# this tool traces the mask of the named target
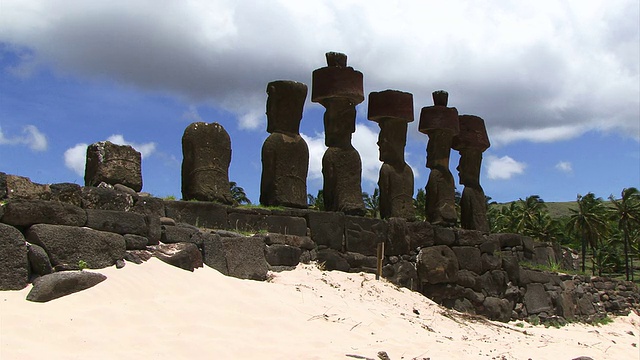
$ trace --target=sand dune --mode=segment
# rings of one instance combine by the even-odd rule
[[[572,324],[559,329],[498,323],[463,315],[443,308],[420,295],[376,279],[372,275],[322,271],[314,265],[301,265],[293,271],[274,274],[270,282],[257,282],[226,277],[208,267],[191,273],[152,259],[142,265],[129,264],[123,269],[110,268],[98,270],[109,278],[91,289],[45,303],[34,303],[24,300],[30,288],[19,291],[0,292],[0,359],[332,359],[377,358],[378,351],[385,351],[391,359],[572,359],[583,355],[596,359],[640,359],[640,317],[635,314],[618,318],[611,324],[599,327]]]

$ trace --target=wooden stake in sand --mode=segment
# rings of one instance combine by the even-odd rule
[[[376,280],[379,280],[381,276],[382,272],[382,268],[384,255],[384,242],[379,242],[377,248],[377,263]]]

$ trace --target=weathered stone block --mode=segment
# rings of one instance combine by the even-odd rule
[[[499,239],[495,237],[487,236],[482,244],[480,244],[479,248],[482,253],[487,253],[492,255],[496,252],[501,250],[501,245]]]
[[[11,199],[38,200],[50,200],[51,196],[51,190],[49,185],[45,184],[40,184],[32,182],[29,178],[15,175],[5,175],[5,197]]]
[[[265,252],[265,256],[268,263],[272,266],[294,266],[298,265],[302,251],[300,248],[292,246],[281,244],[273,244],[275,245],[266,246]]]
[[[113,189],[104,187],[82,187],[82,207],[86,209],[96,209],[120,211],[128,211],[134,206],[134,200],[132,196],[126,193],[117,191]]]
[[[120,234],[134,234],[143,236],[147,235],[147,225],[144,216],[140,214],[131,212],[124,212],[109,210],[86,209],[87,219],[86,226],[96,230],[105,231]]]
[[[483,303],[483,311],[479,312],[483,315],[487,316],[489,319],[504,322],[508,322],[511,317],[512,309],[511,305],[508,300],[495,297],[486,297]]]
[[[364,255],[373,256],[377,255],[377,244],[386,240],[386,225],[384,221],[379,219],[366,218],[353,216],[346,216],[345,226],[346,250],[350,252],[357,252]]]
[[[502,255],[502,268],[507,274],[509,280],[514,284],[520,284],[520,272],[521,270],[518,261],[517,257],[512,255]]]
[[[177,243],[196,243],[192,238],[194,235],[198,233],[198,229],[190,227],[182,226],[164,226],[163,224],[162,229],[161,242],[166,244]]]
[[[210,202],[186,201],[165,201],[166,216],[172,218],[177,222],[181,222],[190,224],[199,227],[215,229],[225,229],[229,228],[229,223],[227,215],[227,208],[222,205]]]
[[[267,220],[267,216],[259,213],[233,212],[229,212],[228,217],[229,225],[226,227],[235,231],[255,232],[268,229]]]
[[[530,315],[539,313],[544,312],[548,312],[552,310],[551,301],[548,293],[544,290],[544,285],[537,283],[531,283],[526,286],[526,292],[524,296],[524,303],[526,307],[527,311]]]
[[[131,188],[137,192],[141,191],[142,187],[141,160],[141,153],[137,151],[132,147],[128,145],[117,145],[107,141],[103,141],[89,145],[87,149],[87,155],[85,171],[85,186],[96,186],[102,182],[112,185],[121,184]]]
[[[414,290],[418,287],[418,276],[417,271],[413,263],[404,260],[400,260],[398,263],[391,265],[392,273],[383,275],[385,278],[395,284],[409,289]]]
[[[32,275],[40,276],[52,273],[53,269],[52,265],[46,252],[43,248],[37,245],[33,244],[27,244],[28,252],[27,254]]]
[[[50,185],[51,195],[51,201],[57,201],[77,206],[78,207],[82,207],[82,189],[80,185],[72,183],[59,183]]]
[[[56,201],[32,200],[10,200],[4,207],[5,212],[1,222],[16,226],[28,226],[39,223],[75,226],[84,226],[87,220],[87,215],[85,210],[76,206]]]
[[[410,249],[413,250],[424,247],[433,246],[435,241],[434,238],[434,230],[433,226],[429,223],[425,221],[417,221],[415,222],[409,222],[408,225],[409,229],[410,245]]]
[[[47,252],[53,266],[66,264],[71,265],[77,265],[80,260],[85,261],[89,268],[97,269],[112,266],[116,261],[124,258],[126,246],[123,236],[118,234],[85,228],[60,225],[37,224],[30,227],[25,234],[28,242],[41,246]]]
[[[483,244],[485,242],[485,238],[481,231],[473,230],[458,229],[454,229],[455,235],[455,244],[459,246],[475,246]]]
[[[483,253],[482,255],[481,253],[482,268],[482,272],[501,269],[502,263],[501,257],[495,255],[491,255],[487,253]]]
[[[310,237],[306,236],[286,235],[278,233],[268,233],[263,236],[264,240],[267,245],[281,244],[298,247],[305,250],[312,250],[317,246]]]
[[[411,240],[408,224],[406,220],[402,218],[390,218],[386,220],[387,228],[387,236],[385,246],[385,255],[389,256],[392,255],[404,255],[409,253],[411,249],[410,244]]]
[[[452,246],[455,242],[456,238],[453,230],[449,228],[438,227],[434,227],[434,245],[441,245]]]
[[[319,264],[324,264],[324,268],[329,271],[336,270],[346,272],[348,272],[350,268],[349,264],[345,258],[337,251],[333,249],[324,249],[318,251],[317,256],[317,260]]]
[[[191,243],[178,243],[174,244],[161,244],[153,247],[153,255],[157,258],[164,262],[182,269],[193,272],[195,268],[203,267],[203,261],[202,254],[196,245]]]
[[[148,245],[148,238],[146,237],[133,234],[128,234],[124,235],[124,237],[125,242],[126,246],[126,250],[145,250],[147,245]]]
[[[306,236],[307,234],[307,223],[305,219],[301,217],[291,217],[285,216],[271,215],[266,218],[266,229],[271,232],[289,235]]]
[[[27,286],[29,273],[29,266],[27,254],[27,247],[23,235],[14,227],[0,223],[0,290],[20,290]]]
[[[422,283],[426,282],[432,284],[455,282],[459,266],[458,260],[455,254],[449,247],[442,245],[438,245],[432,247],[424,248],[420,251],[417,257],[417,270],[419,279]]]
[[[204,264],[218,271],[223,274],[228,276],[229,272],[224,248],[221,241],[221,237],[217,234],[213,233],[203,233],[203,242],[202,251]]]
[[[25,299],[35,302],[45,302],[90,288],[107,279],[106,275],[87,271],[64,271],[45,275],[34,280],[33,287]]]
[[[323,245],[339,251],[343,250],[344,244],[345,222],[345,215],[341,213],[329,212],[311,212],[307,214],[307,221],[313,241],[319,245]]]
[[[456,246],[451,248],[457,257],[460,269],[465,269],[473,272],[480,275],[483,271],[482,261],[481,257],[481,253],[479,249],[475,247],[469,246]]]
[[[131,208],[131,212],[133,212],[145,215],[154,215],[158,217],[162,217],[166,216],[165,207],[165,202],[163,199],[149,196],[138,196],[133,207]]]
[[[495,296],[499,297],[503,296],[505,291],[507,287],[508,278],[506,272],[499,270],[494,270],[486,272],[479,277],[477,283],[480,288],[485,295],[490,296]]]
[[[522,240],[523,236],[518,234],[502,233],[498,234],[490,234],[489,237],[491,239],[499,239],[501,248],[510,247],[522,246]]]
[[[224,250],[229,276],[244,279],[258,280],[261,281],[265,280],[268,272],[268,264],[266,260],[264,251],[266,246],[262,239],[253,237],[221,237],[221,242]]]

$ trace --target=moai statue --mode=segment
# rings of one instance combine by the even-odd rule
[[[382,218],[398,217],[410,219],[415,216],[413,201],[414,175],[410,166],[404,160],[404,150],[406,145],[407,123],[414,121],[413,104],[413,94],[392,90],[386,90],[381,92],[373,92],[369,94],[368,109],[368,119],[377,122],[380,128],[378,144],[380,153],[380,160],[383,164],[380,170],[378,184],[380,191],[380,213]]]
[[[87,149],[86,158],[85,174],[84,178],[86,186],[96,186],[103,182],[112,185],[120,184],[128,187],[137,192],[141,192],[142,186],[141,163],[141,153],[137,151],[132,147],[128,145],[120,145],[114,144],[108,141],[103,141],[89,145]]]
[[[233,204],[228,175],[228,171],[231,159],[231,143],[229,135],[221,124],[215,123],[194,122],[185,129],[182,139],[183,160],[182,165],[182,199],[189,200],[212,201],[227,204]]]
[[[461,115],[459,118],[459,125],[460,131],[458,135],[453,138],[452,148],[459,151],[461,157],[457,169],[459,173],[459,182],[465,186],[462,194],[461,203],[461,226],[466,229],[477,230],[487,233],[490,231],[487,215],[485,195],[479,181],[482,158],[482,154],[490,145],[483,118],[470,115]]]
[[[426,166],[431,170],[425,191],[426,201],[425,211],[427,220],[434,225],[449,226],[454,226],[457,220],[457,215],[455,207],[455,189],[454,180],[449,168],[449,164],[452,141],[453,137],[459,133],[459,124],[457,108],[447,107],[448,93],[441,90],[433,93],[434,106],[423,107],[421,111],[419,131],[428,135],[427,156]]]
[[[309,151],[306,143],[299,133],[299,127],[302,116],[304,103],[307,95],[307,88],[305,84],[293,81],[275,81],[269,83],[267,87],[267,131],[271,134],[265,141],[262,148],[262,169],[260,203],[267,206],[283,206],[301,208],[307,208],[307,188],[306,183],[309,161]]]
[[[347,55],[330,51],[326,56],[328,66],[314,70],[312,77],[312,101],[319,103],[326,108],[324,116],[325,138],[325,143],[328,148],[323,157],[323,192],[325,209],[329,211],[339,211],[352,215],[364,215],[365,210],[361,187],[361,177],[362,167],[360,155],[351,144],[352,135],[355,131],[356,110],[355,106],[364,100],[363,81],[362,73],[347,66]]]

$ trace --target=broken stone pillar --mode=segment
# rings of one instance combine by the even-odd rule
[[[380,190],[380,213],[382,218],[399,217],[409,219],[416,217],[413,201],[414,173],[403,157],[406,144],[407,124],[414,120],[413,105],[413,94],[394,90],[387,90],[379,92],[373,92],[369,94],[368,111],[368,119],[377,122],[380,128],[378,144],[380,152],[379,159],[384,163],[380,169],[378,185]]]
[[[182,139],[183,160],[182,165],[182,200],[190,200],[211,201],[226,204],[232,204],[233,200],[231,195],[228,175],[228,171],[231,159],[231,143],[229,135],[221,124],[215,123],[194,122],[185,129]]]
[[[87,150],[85,172],[85,186],[96,186],[103,182],[111,185],[122,184],[138,192],[142,189],[141,158],[141,154],[132,147],[128,145],[117,145],[107,141],[101,141],[88,146]]]
[[[459,131],[458,111],[455,107],[447,107],[448,97],[448,92],[440,90],[433,93],[434,106],[423,107],[421,111],[419,131],[428,135],[427,156],[426,166],[431,170],[425,191],[426,201],[425,211],[426,215],[426,220],[435,225],[448,226],[454,226],[457,220],[457,215],[455,207],[455,187],[453,177],[449,169],[449,163],[452,140]]]
[[[262,148],[262,169],[260,203],[267,206],[283,206],[301,208],[307,208],[307,188],[306,183],[309,161],[309,151],[306,143],[299,133],[299,127],[302,116],[304,103],[307,95],[307,88],[305,84],[293,81],[275,81],[269,83],[267,87],[267,131],[271,134],[265,141]]]
[[[328,66],[314,70],[312,76],[312,101],[323,105],[326,109],[324,116],[325,138],[325,144],[328,148],[323,157],[323,191],[325,210],[330,211],[338,211],[353,215],[364,215],[365,210],[361,187],[361,177],[362,167],[360,155],[351,144],[352,135],[355,131],[356,110],[355,106],[364,100],[363,81],[362,73],[347,66],[347,55],[330,51],[326,56]]]
[[[466,229],[476,230],[488,233],[490,230],[487,215],[486,201],[484,192],[480,184],[480,172],[482,160],[482,154],[490,145],[483,118],[471,115],[461,115],[459,118],[459,134],[453,138],[452,148],[459,151],[461,157],[457,169],[459,173],[459,182],[465,186],[462,194],[461,203],[461,226]]]

